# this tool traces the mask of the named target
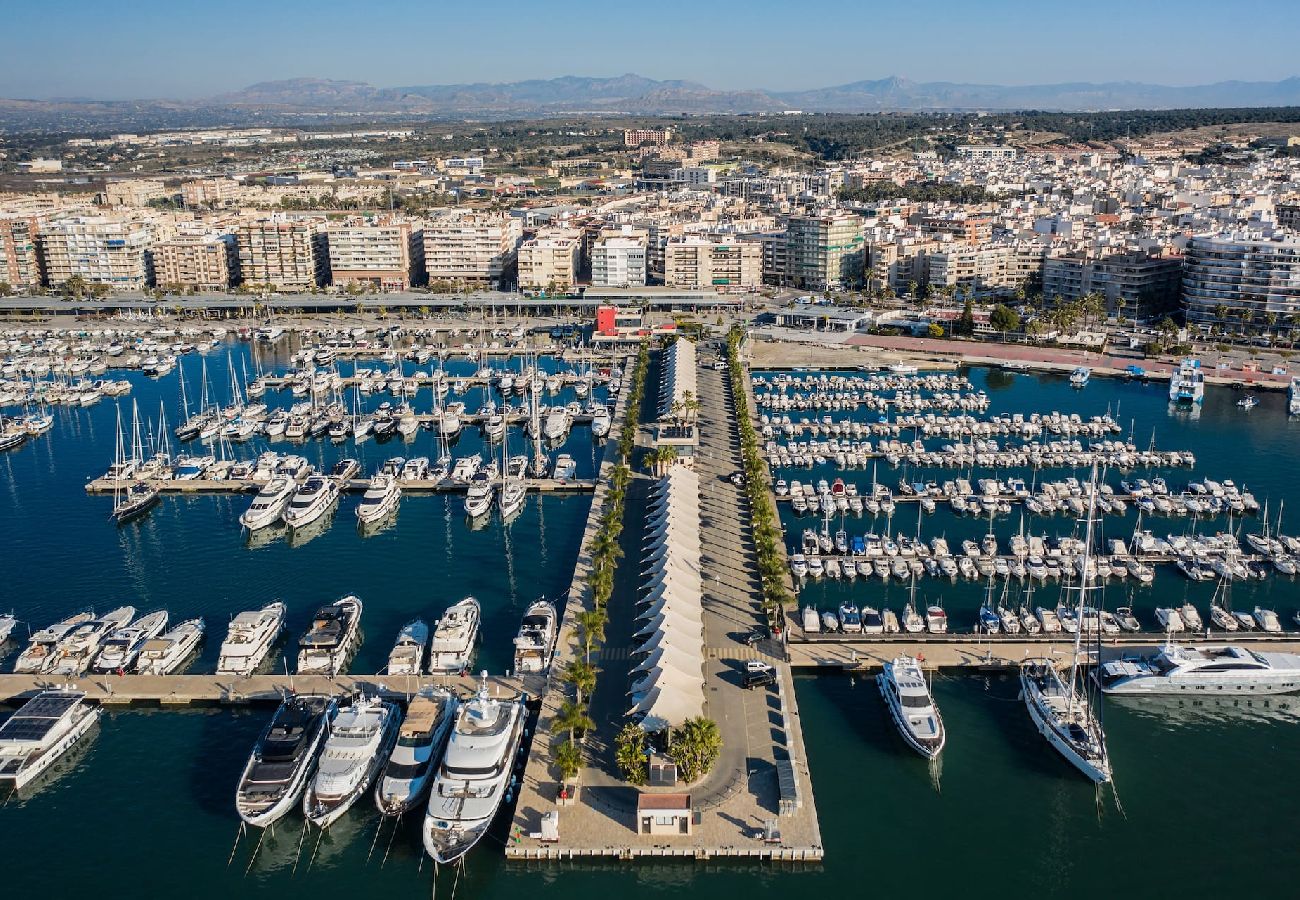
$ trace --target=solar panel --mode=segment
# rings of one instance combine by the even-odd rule
[[[0,726],[0,740],[19,741],[39,741],[58,723],[58,718],[34,718],[19,716],[15,716]]]
[[[38,695],[38,696],[26,704],[16,713],[14,717],[49,718],[59,718],[79,701],[80,697],[65,695],[46,695]]]

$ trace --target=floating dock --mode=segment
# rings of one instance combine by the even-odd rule
[[[266,483],[247,479],[195,479],[187,480],[165,479],[129,479],[121,482],[108,478],[102,477],[86,483],[86,492],[93,494],[109,494],[126,486],[142,481],[156,488],[163,494],[212,494],[257,493]],[[545,493],[589,493],[595,489],[595,479],[530,479],[526,483],[527,491]],[[403,493],[466,493],[469,484],[448,479],[438,480],[424,479],[420,480],[400,480]],[[340,491],[347,493],[363,493],[369,487],[369,479],[356,478],[340,483]]]

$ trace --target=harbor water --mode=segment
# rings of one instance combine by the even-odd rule
[[[824,864],[806,868],[724,863],[507,865],[500,853],[501,831],[473,852],[464,871],[435,873],[420,849],[417,816],[392,832],[363,801],[317,844],[315,833],[300,842],[301,818],[291,814],[253,857],[256,836],[238,838],[233,786],[270,710],[110,710],[89,739],[34,788],[0,806],[6,895],[186,896],[199,900],[245,896],[508,898],[528,892],[575,898],[777,892],[798,897],[877,894],[1086,897],[1102,891],[1197,897],[1292,895],[1299,815],[1290,786],[1300,766],[1300,709],[1294,697],[1199,703],[1111,702],[1104,709],[1117,790],[1101,796],[1034,733],[1011,677],[937,676],[934,689],[950,735],[939,769],[932,770],[898,740],[873,681],[860,675],[808,675],[795,681],[826,853]],[[446,605],[470,593],[484,604],[483,642],[477,667],[503,672],[522,608],[539,595],[557,596],[568,584],[588,503],[584,495],[533,497],[517,521],[470,530],[457,496],[407,496],[391,529],[363,538],[344,497],[330,527],[300,546],[278,539],[251,546],[236,522],[248,496],[166,497],[145,519],[118,529],[108,521],[109,498],[86,495],[83,483],[108,467],[114,444],[114,405],[108,400],[91,409],[59,409],[52,432],[0,457],[0,606],[39,626],[86,607],[169,608],[174,619],[203,614],[211,632],[194,670],[211,671],[228,616],[278,598],[289,606],[289,634],[300,633],[315,607],[351,592],[363,598],[365,641],[351,670],[377,672],[401,624],[418,614],[431,621]],[[971,371],[975,386],[989,391],[993,412],[1113,412],[1139,444],[1195,451],[1196,469],[1163,472],[1174,488],[1193,477],[1231,478],[1286,515],[1300,517],[1299,424],[1286,419],[1283,397],[1268,395],[1249,413],[1238,410],[1234,392],[1212,388],[1198,417],[1168,410],[1164,386],[1093,379],[1084,390],[1072,390],[1065,379]],[[338,455],[360,456],[367,472],[388,456],[435,455],[431,434],[419,433],[416,446],[308,443],[304,455],[327,466]],[[1152,587],[1137,589],[1132,603],[1148,628],[1153,607],[1188,594],[1204,608],[1211,590],[1162,565]],[[907,587],[859,581],[853,586],[821,582],[807,587],[802,599],[830,609],[844,596],[901,608]],[[1275,576],[1236,590],[1239,605],[1268,601],[1287,625],[1300,600],[1294,581]],[[978,583],[921,583],[917,592],[941,592],[956,629],[969,630],[984,589]],[[131,375],[141,413],[156,417],[160,397],[176,424],[176,374],[155,381]],[[986,532],[988,522],[940,512],[920,523],[923,538],[946,532],[950,544]],[[576,426],[565,447],[588,476],[594,457],[588,430]],[[1062,516],[1026,524],[1037,532],[1071,534],[1074,523]],[[1133,513],[1106,520],[1107,536],[1128,537]],[[914,533],[916,510],[903,506],[890,531]],[[225,351],[208,356],[212,385],[223,385]],[[1019,524],[1018,510],[993,525],[1002,542]],[[1182,533],[1188,519],[1154,520],[1143,527]],[[884,523],[849,518],[850,531],[883,530]],[[1128,597],[1129,584],[1111,584],[1106,606]],[[878,477],[893,487],[902,473],[880,463]],[[454,453],[478,449],[468,429]],[[844,476],[869,485],[870,467]],[[428,390],[415,400],[418,412],[431,407]],[[187,381],[198,371],[192,355],[185,359]]]

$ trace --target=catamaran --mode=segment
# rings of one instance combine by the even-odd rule
[[[44,772],[91,729],[101,714],[101,707],[87,705],[84,691],[59,689],[39,692],[0,726],[0,784],[8,783],[16,789],[22,788]]]
[[[1204,399],[1205,379],[1199,360],[1189,357],[1182,360],[1179,368],[1173,375],[1170,382],[1169,399],[1171,403],[1202,403]]]

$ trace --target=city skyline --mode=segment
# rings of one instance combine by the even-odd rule
[[[789,10],[767,0],[749,4],[721,3],[705,8],[672,0],[655,7],[666,20],[691,24],[660,39],[641,13],[579,3],[564,17],[540,17],[535,6],[505,0],[486,24],[474,8],[429,9],[391,0],[372,3],[363,18],[336,0],[308,4],[289,0],[270,9],[242,0],[227,3],[215,22],[212,8],[144,0],[100,22],[89,0],[62,1],[10,11],[10,64],[0,76],[0,96],[18,98],[158,99],[193,100],[236,91],[256,83],[303,77],[363,82],[381,87],[506,82],[567,76],[606,77],[632,72],[654,79],[691,81],[716,90],[797,91],[896,76],[920,82],[1012,85],[1131,81],[1173,86],[1198,85],[1228,80],[1273,81],[1296,75],[1288,45],[1300,26],[1300,8],[1261,0],[1240,3],[1231,19],[1219,21],[1220,6],[1197,0],[1181,4],[1178,14],[1108,0],[1070,10],[1005,0],[977,7],[948,0],[935,0],[920,17],[913,8],[871,3],[838,13],[834,26],[810,16],[801,22],[779,21]],[[1150,37],[1137,53],[1115,41],[1119,34]],[[47,37],[56,30],[62,53],[50,54]]]

